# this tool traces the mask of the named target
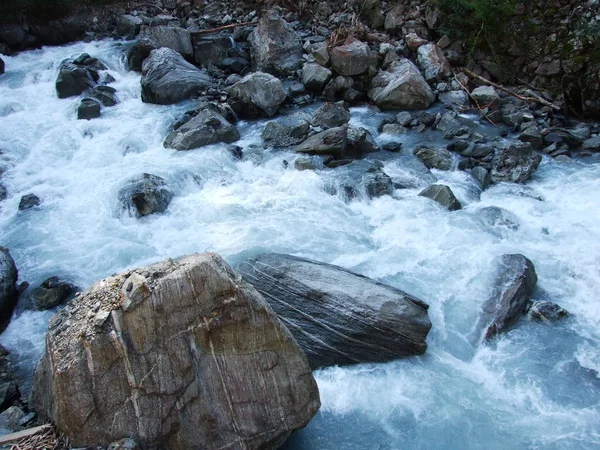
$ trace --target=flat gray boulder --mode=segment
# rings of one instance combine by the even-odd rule
[[[232,86],[227,89],[228,95],[228,101],[231,107],[239,117],[245,118],[268,117],[273,117],[287,96],[282,84],[280,80],[270,74],[261,72],[255,72],[246,76]]]
[[[238,268],[239,273],[260,292],[292,333],[300,346],[305,351],[312,368],[368,362],[382,362],[424,353],[427,347],[425,340],[431,326],[427,313],[428,306],[419,299],[401,291],[339,267],[288,255],[270,253],[250,258],[240,264]]]
[[[164,104],[172,104],[198,96],[212,84],[212,79],[206,72],[197,68],[188,62],[177,52],[168,48],[162,48],[151,51],[150,56],[143,61],[141,82],[142,92],[142,101],[147,103]]]

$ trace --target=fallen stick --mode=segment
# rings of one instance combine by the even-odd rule
[[[192,34],[196,35],[203,34],[209,34],[218,32],[233,28],[245,26],[251,26],[256,25],[259,23],[256,21],[252,22],[238,23],[227,25],[222,26],[215,28],[209,29],[205,29],[197,31],[192,32]]]
[[[494,126],[496,126],[496,125],[483,110],[483,109],[488,107],[492,105],[493,101],[487,105],[481,107],[478,102],[470,93],[467,87],[462,84],[456,75],[456,74],[453,70],[454,76],[454,78],[461,87],[472,101],[476,104],[476,109],[485,117],[488,122]]]
[[[532,91],[528,90],[529,94],[534,96],[528,97],[522,96],[500,85],[490,81],[482,77],[463,67],[461,71],[483,83],[489,85],[509,94],[510,95],[521,100],[526,101],[534,102],[550,107],[555,110],[561,110],[561,108],[554,104],[543,99]]]
[[[44,425],[16,432],[1,436],[0,437],[0,445],[19,440],[29,437],[46,430],[52,427],[50,424]]]

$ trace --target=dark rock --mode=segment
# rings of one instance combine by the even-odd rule
[[[22,197],[19,204],[18,209],[21,211],[27,210],[38,206],[41,205],[41,200],[37,195],[33,194],[27,194]]]
[[[106,445],[127,435],[145,449],[168,448],[172,450],[199,448],[210,450],[227,448],[278,449],[292,432],[305,426],[320,407],[318,389],[306,358],[290,333],[258,292],[238,277],[222,258],[212,253],[166,260],[148,267],[130,270],[97,283],[53,318],[50,322],[44,355],[36,370],[32,395],[32,404],[42,420],[51,420],[73,447]]]
[[[398,113],[396,117],[396,121],[402,126],[405,127],[409,126],[413,119],[412,114],[408,111],[403,111]]]
[[[141,72],[144,60],[148,57],[153,50],[157,49],[156,43],[147,38],[142,38],[136,42],[128,49],[126,58],[127,66],[128,70],[133,71]]]
[[[1,57],[0,59],[0,75],[3,74],[4,74],[5,70],[5,63],[2,59]]]
[[[360,17],[370,28],[375,29],[381,29],[384,25],[385,17],[382,11],[382,6],[380,0],[365,0],[361,5],[360,13]]]
[[[17,406],[21,405],[21,396],[12,364],[9,359],[9,352],[4,347],[0,346],[0,411],[4,411],[11,406]]]
[[[332,77],[332,71],[316,63],[306,63],[303,68],[302,75],[302,80],[306,87],[312,91],[319,93],[321,93]]]
[[[59,98],[66,98],[79,95],[89,89],[95,86],[97,79],[94,78],[94,73],[88,68],[84,66],[78,65],[72,62],[65,62],[60,66],[58,76],[56,82],[56,90]],[[97,77],[97,72],[95,76]]]
[[[4,330],[10,321],[12,313],[18,299],[18,292],[16,283],[18,276],[18,271],[8,249],[0,246],[0,332]]]
[[[305,140],[310,128],[307,122],[304,121],[294,126],[285,125],[278,122],[268,122],[261,135],[263,141],[265,145],[280,148],[289,147],[300,143]]]
[[[240,57],[229,57],[222,60],[217,66],[228,73],[241,73],[246,71],[250,63],[247,59]]]
[[[199,95],[212,84],[212,80],[205,72],[186,62],[180,54],[168,48],[161,48],[151,52],[149,57],[143,62],[141,83],[142,89],[142,101],[147,103],[166,104],[173,104]]]
[[[453,166],[453,156],[449,151],[443,148],[435,148],[425,144],[418,144],[413,150],[413,154],[417,157],[429,168],[433,168],[441,170],[451,170]]]
[[[168,188],[164,179],[155,175],[145,173],[129,180],[119,191],[118,197],[124,210],[133,216],[140,217],[155,213],[164,212],[167,208],[173,197],[173,193]]]
[[[54,277],[49,278],[31,292],[31,296],[35,307],[40,310],[45,310],[53,308],[64,302],[77,291],[77,287],[68,281],[62,280],[58,277],[54,276]]]
[[[564,317],[568,316],[568,311],[564,309],[558,305],[552,302],[546,301],[533,301],[529,307],[528,313],[531,318],[535,320],[550,321],[556,321]]]
[[[13,433],[19,429],[19,422],[25,415],[23,410],[17,406],[11,406],[0,414],[0,430],[8,430]]]
[[[382,149],[387,151],[396,153],[402,151],[403,145],[401,142],[388,142],[382,145]]]
[[[282,254],[265,254],[243,261],[237,269],[244,279],[252,284],[267,299],[274,310],[284,322],[306,354],[312,369],[334,365],[344,365],[368,362],[383,362],[426,352],[425,339],[431,326],[427,313],[427,305],[420,300],[395,288],[374,281],[336,266]]]
[[[493,87],[489,86],[480,86],[471,91],[471,96],[477,103],[482,108],[492,104],[498,104],[499,98],[497,91]]]
[[[128,38],[137,36],[140,32],[143,21],[140,17],[138,17],[126,14],[127,15],[122,15],[117,18],[117,32],[119,36]]]
[[[419,193],[419,196],[421,196],[432,199],[444,207],[451,211],[460,210],[462,207],[461,203],[457,200],[452,191],[448,186],[444,185],[440,185],[436,184],[428,187]]]
[[[0,202],[5,200],[7,198],[8,194],[6,187],[4,185],[0,184]]]
[[[350,111],[342,104],[338,103],[326,102],[316,110],[311,119],[311,123],[314,127],[318,127],[325,129],[342,126],[350,121]]]
[[[496,150],[492,163],[491,177],[494,182],[506,181],[518,183],[523,183],[529,179],[537,168],[542,159],[541,155],[537,154],[528,143],[517,142],[504,145]]]
[[[243,151],[242,147],[235,145],[231,145],[227,148],[232,157],[236,160],[242,160],[243,156]]]
[[[194,59],[197,64],[203,67],[218,63],[228,57],[229,51],[233,46],[232,38],[231,34],[201,34],[195,35],[192,32],[192,38],[194,49]]]
[[[582,149],[586,151],[599,152],[600,150],[600,136],[595,136],[597,137],[592,137],[585,140],[582,145]]]
[[[484,303],[482,314],[478,324],[484,328],[484,339],[489,339],[499,333],[504,331],[516,323],[524,312],[537,282],[537,276],[533,263],[523,255],[518,254],[502,255],[498,263],[499,273],[494,283],[494,291],[488,300]]]
[[[491,176],[488,170],[480,166],[477,166],[471,169],[471,174],[475,180],[477,180],[482,190],[487,189],[491,182]]]
[[[311,136],[299,145],[295,147],[294,152],[316,155],[330,155],[340,160],[345,153],[347,142],[347,127],[343,126],[329,129]]]
[[[246,76],[241,80],[227,89],[229,103],[238,116],[244,118],[269,117],[273,117],[286,98],[286,93],[280,80],[269,74],[260,72],[256,72]]]
[[[169,14],[160,14],[151,18],[149,24],[150,27],[168,26],[171,27],[179,27],[180,23],[177,18]]]
[[[543,140],[538,127],[533,125],[522,131],[518,138],[521,142],[526,142],[530,143],[533,149],[540,149],[542,146],[544,141]]]
[[[368,153],[379,151],[379,147],[372,135],[366,128],[349,126],[347,132],[347,138],[346,155],[353,158],[359,158]]]
[[[371,169],[364,175],[361,183],[365,190],[367,197],[371,199],[385,195],[392,195],[393,191],[393,184],[391,178],[380,169]]]
[[[577,148],[581,146],[584,140],[578,136],[570,131],[562,128],[553,127],[549,131],[544,138],[548,143],[555,142],[563,142],[569,146],[569,148]]]
[[[118,102],[116,95],[116,89],[109,86],[97,86],[89,92],[89,96],[98,100],[105,106],[108,107],[115,106]]]
[[[520,227],[518,218],[512,213],[502,208],[494,206],[491,206],[480,209],[477,214],[485,224],[492,227],[501,227],[515,231]]]
[[[85,98],[81,100],[81,101],[77,111],[77,120],[89,120],[100,117],[101,113],[101,103],[97,100],[93,98]]]
[[[156,48],[168,48],[177,52],[187,59],[191,59],[194,55],[194,51],[192,45],[190,32],[180,27],[166,26],[154,26],[150,27],[142,25],[140,33],[140,40],[145,38],[153,42]]]
[[[334,71],[343,76],[354,76],[363,74],[371,68],[377,68],[377,58],[374,52],[369,49],[368,44],[353,38],[348,38],[343,46],[334,47],[330,52],[331,64]]]

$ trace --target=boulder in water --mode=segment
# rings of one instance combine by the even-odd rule
[[[156,48],[168,48],[177,52],[187,59],[191,59],[194,54],[190,32],[183,28],[171,26],[155,26],[151,27],[145,26],[141,26],[140,37],[141,39],[146,38],[152,42]]]
[[[267,73],[256,72],[246,76],[232,86],[227,89],[228,95],[228,101],[234,111],[242,118],[273,117],[287,96],[280,80]]]
[[[43,420],[49,419],[68,437],[72,447],[104,446],[127,435],[146,449],[167,448],[174,450],[197,448],[212,450],[228,448],[275,449],[282,445],[290,433],[305,426],[320,406],[318,389],[306,358],[290,333],[258,292],[237,276],[220,256],[209,253],[166,260],[144,268],[129,270],[96,283],[76,300],[71,302],[51,320],[46,340],[46,349],[34,377],[32,405]]]
[[[311,119],[311,123],[314,127],[318,127],[325,129],[342,126],[350,121],[350,113],[343,103],[326,102],[316,110]]]
[[[379,147],[372,135],[367,129],[360,127],[348,126],[347,133],[347,137],[346,156],[353,158],[359,158],[368,153],[372,153],[378,151]]]
[[[547,301],[535,301],[530,304],[527,312],[530,317],[535,320],[545,321],[547,322],[556,321],[564,317],[568,316],[568,311],[564,309],[555,303]]]
[[[142,89],[142,101],[147,103],[164,104],[173,104],[199,95],[212,84],[212,79],[203,71],[189,63],[177,52],[168,48],[163,48],[150,51],[150,56],[143,62],[141,83]]]
[[[91,88],[95,86],[98,78],[98,73],[83,65],[78,65],[71,61],[68,61],[61,64],[56,82],[56,91],[59,98],[66,98],[79,95]]]
[[[4,59],[3,61],[1,57],[0,60],[0,75],[3,74],[4,74],[5,70],[5,64]]]
[[[362,186],[364,187],[367,197],[371,199],[383,196],[384,195],[391,195],[393,192],[393,184],[391,178],[380,168],[372,168],[367,171],[362,179]]]
[[[116,91],[113,87],[107,86],[97,86],[90,91],[89,95],[102,103],[105,107],[109,107],[117,105]]]
[[[492,164],[491,177],[494,182],[506,181],[517,183],[523,183],[529,179],[535,171],[542,159],[541,155],[537,154],[532,148],[530,144],[523,142],[513,142],[496,149]]]
[[[168,188],[164,179],[155,175],[145,173],[129,180],[119,191],[118,197],[122,207],[132,215],[138,217],[145,216],[150,214],[164,212],[167,208],[173,198],[173,194]]]
[[[28,194],[23,196],[22,197],[18,206],[18,210],[22,211],[34,208],[40,205],[41,205],[41,200],[37,195],[33,194]]]
[[[101,113],[101,102],[93,98],[85,98],[81,100],[81,101],[77,111],[77,120],[89,120],[100,117]]]
[[[436,184],[428,187],[419,193],[419,196],[430,198],[449,210],[452,211],[460,210],[463,207],[449,187],[445,185]]]
[[[491,176],[488,170],[480,166],[477,166],[471,169],[471,174],[474,179],[478,182],[482,190],[487,189],[491,182]]]
[[[267,123],[261,135],[264,145],[276,148],[282,148],[296,145],[305,140],[310,128],[308,122],[303,121],[298,124],[293,126],[284,124],[273,121]]]
[[[478,211],[478,217],[487,225],[493,227],[501,227],[515,231],[519,229],[520,226],[518,218],[516,215],[502,208],[495,206],[489,206],[483,208]]]
[[[413,150],[413,154],[417,157],[429,168],[433,168],[441,170],[451,170],[453,165],[453,158],[451,153],[447,150],[443,148],[435,147],[425,144],[418,144]]]
[[[313,369],[334,365],[344,365],[368,362],[382,362],[424,353],[427,347],[425,340],[431,326],[427,313],[428,306],[420,300],[400,290],[336,266],[287,255],[270,253],[250,258],[240,264],[238,270],[244,279],[252,284],[263,295],[294,336],[300,347],[304,350]]]
[[[0,246],[0,332],[5,329],[9,322],[14,308],[18,299],[18,292],[16,284],[18,273],[15,263],[8,249]]]
[[[31,291],[31,297],[36,308],[40,310],[45,310],[53,308],[64,302],[77,291],[77,286],[65,280],[60,279],[59,277],[54,276],[47,279],[39,286]]]
[[[330,155],[338,159],[342,158],[345,153],[347,142],[347,129],[346,125],[341,127],[331,128],[329,129],[311,136],[303,142],[296,146],[294,150],[295,152],[316,155]]]

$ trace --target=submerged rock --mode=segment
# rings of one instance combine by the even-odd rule
[[[285,125],[279,122],[272,121],[267,123],[261,135],[264,145],[276,148],[290,147],[291,146],[296,145],[305,140],[310,128],[309,124],[307,122],[303,121],[294,126],[289,125]]]
[[[207,253],[166,260],[148,267],[130,270],[97,283],[53,318],[49,327],[44,355],[35,372],[32,403],[42,420],[50,419],[69,440],[72,447],[105,446],[125,435],[137,441],[141,448],[183,450],[194,448],[213,450],[226,448],[275,449],[282,445],[290,433],[305,426],[320,407],[318,390],[306,358],[287,329],[256,290],[238,277],[218,254]]]
[[[264,254],[249,259],[241,263],[238,269],[244,279],[254,285],[264,296],[294,336],[300,347],[304,350],[313,369],[339,364],[344,365],[368,362],[384,362],[403,357],[424,353],[427,347],[425,340],[431,326],[427,313],[428,306],[420,300],[398,289],[377,282],[339,267],[288,255],[276,254]]]
[[[478,215],[485,224],[492,227],[501,227],[515,231],[519,229],[520,226],[518,217],[514,214],[502,208],[494,206],[488,206],[490,207],[485,207],[478,211]]]
[[[8,324],[12,315],[13,310],[18,300],[18,292],[16,283],[18,276],[18,272],[14,261],[8,249],[0,246],[0,332],[4,330]]]
[[[98,100],[91,98],[85,98],[81,100],[81,101],[77,111],[77,120],[89,120],[100,117],[101,113],[101,104]]]
[[[62,99],[78,95],[95,86],[98,79],[98,74],[94,70],[82,65],[75,64],[73,61],[68,61],[61,64],[55,86],[58,97]]]
[[[417,195],[432,199],[444,207],[451,211],[461,210],[462,206],[452,191],[449,186],[443,185],[432,185],[426,188]]]
[[[513,142],[496,149],[492,164],[491,177],[494,182],[505,181],[519,183],[523,183],[529,179],[535,171],[542,159],[541,155],[537,154],[532,148],[530,144],[522,142]]]
[[[53,308],[64,302],[77,291],[77,286],[67,281],[63,280],[55,276],[47,279],[39,286],[31,291],[31,297],[36,308],[40,310],[45,310]]]
[[[155,213],[164,212],[167,208],[173,198],[173,194],[168,188],[164,179],[155,175],[145,173],[129,180],[124,187],[119,190],[118,197],[124,210],[128,211],[131,215],[139,217]]]
[[[118,103],[116,96],[116,91],[113,87],[107,86],[97,86],[89,92],[90,97],[94,98],[101,102],[105,107],[109,107],[114,106]]]
[[[273,117],[287,96],[280,80],[267,73],[256,72],[246,76],[232,86],[227,89],[229,103],[234,111],[242,118]]]
[[[34,208],[40,205],[41,205],[41,200],[37,195],[33,194],[28,194],[23,196],[22,197],[18,206],[18,210],[22,211]]]
[[[531,303],[527,312],[530,317],[535,320],[550,321],[555,321],[567,316],[569,315],[568,311],[564,309],[555,303],[547,301],[535,301]]]
[[[384,195],[392,195],[393,191],[393,184],[391,178],[381,169],[371,169],[363,176],[362,185],[364,187],[367,197],[371,199],[383,196]]]

